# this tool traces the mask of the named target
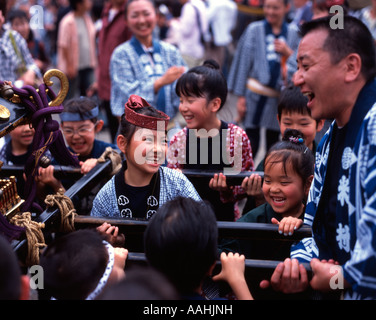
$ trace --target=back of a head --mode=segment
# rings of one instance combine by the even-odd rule
[[[218,63],[214,60],[205,60],[203,65],[192,68],[178,79],[175,90],[178,96],[197,97],[205,97],[209,102],[218,96],[221,100],[221,104],[220,108],[222,108],[226,101],[228,92],[228,88],[226,79],[221,71]]]
[[[0,300],[17,300],[20,298],[21,288],[21,273],[20,266],[17,260],[17,258],[10,244],[4,237],[0,235]]]
[[[278,117],[280,121],[283,112],[287,114],[296,113],[305,115],[306,114],[311,115],[310,109],[307,108],[308,98],[302,94],[300,88],[293,85],[290,85],[283,89],[279,98],[278,107]]]
[[[103,237],[94,230],[79,230],[70,233],[59,238],[52,242],[43,253],[40,260],[40,264],[43,268],[44,272],[44,278],[45,292],[49,295],[59,300],[84,300],[88,295],[96,287],[106,268],[107,262],[109,258],[107,251],[103,244]]]
[[[202,281],[217,258],[217,238],[218,234],[216,218],[214,213],[210,206],[202,202],[197,202],[189,198],[179,197],[164,204],[152,218],[149,223],[144,235],[145,252],[147,259],[152,266],[167,276],[181,294],[188,294],[193,292],[198,289]]]
[[[323,49],[330,53],[332,64],[336,64],[350,54],[355,53],[360,56],[362,63],[361,72],[366,81],[372,80],[376,75],[376,57],[374,41],[372,36],[367,26],[357,18],[347,15],[339,17],[343,20],[343,28],[333,28],[331,24],[331,20],[333,17],[329,16],[312,20],[301,25],[300,30],[301,34],[303,37],[309,33],[320,30],[327,30],[328,35],[324,43]]]
[[[179,296],[174,287],[162,273],[149,266],[138,266],[136,267],[131,267],[127,270],[126,277],[120,282],[110,286],[105,290],[103,294],[99,296],[97,300],[178,300]]]

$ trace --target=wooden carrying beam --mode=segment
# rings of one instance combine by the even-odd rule
[[[76,167],[58,165],[54,165],[54,177],[59,180],[64,179],[71,179],[76,180],[80,179],[83,175],[81,173],[81,169]],[[16,165],[10,165],[4,164],[1,168],[1,176],[15,176],[21,179],[24,171],[24,166]]]
[[[54,176],[58,179],[66,178],[77,179],[81,178],[82,174],[80,173],[80,169],[75,167],[65,166],[56,165],[54,169]],[[231,186],[232,185],[241,185],[241,184],[245,177],[248,177],[252,174],[257,174],[263,177],[265,172],[259,171],[244,171],[236,174],[228,173],[225,174],[227,184]],[[200,183],[201,178],[206,180],[213,177],[215,173],[216,174],[220,172],[216,171],[205,171],[189,169],[185,169],[181,171],[190,180],[194,180],[195,182]],[[1,172],[3,176],[13,176],[22,177],[24,166],[7,165],[3,164]]]
[[[258,300],[309,300],[313,299],[312,290],[307,290],[306,292],[294,294],[285,294],[275,291],[271,288],[267,289],[260,289],[259,285],[260,281],[269,279],[277,266],[281,261],[250,259],[245,259],[245,269],[244,273],[247,284],[254,298]],[[203,283],[203,290],[208,297],[213,298],[221,296],[222,297],[231,292],[231,290],[227,283],[221,281],[215,282],[210,278],[206,278]],[[141,265],[147,265],[148,262],[144,253],[134,252],[129,252],[127,257],[126,268],[132,268]],[[312,279],[312,270],[309,263],[302,263],[307,272],[308,278]],[[219,273],[221,269],[221,264],[220,260],[217,260],[216,265],[213,271],[213,275]]]
[[[252,174],[257,174],[261,176],[263,179],[264,173],[263,171],[244,171],[237,173],[223,172],[222,170],[222,172],[226,177],[226,181],[227,185],[231,186],[236,185],[241,185],[242,181],[244,180],[244,178],[248,177]],[[201,178],[207,180],[208,178],[212,178],[214,175],[220,173],[217,171],[205,171],[190,169],[184,169],[183,168],[182,173],[187,176],[188,179],[192,181],[193,180],[199,182]]]
[[[84,176],[69,188],[65,193],[65,195],[72,199],[72,198],[76,196],[80,197],[85,195],[90,190],[100,182],[109,177],[112,170],[112,163],[109,159],[102,163],[98,163],[88,174]],[[52,232],[57,230],[60,224],[60,213],[58,208],[49,208],[33,219],[34,221],[46,224],[44,230]],[[14,251],[18,252],[24,250],[27,246],[27,242],[26,238],[21,240],[15,240],[12,244]]]
[[[267,260],[245,259],[245,267],[248,269],[262,270],[269,271],[274,271],[277,266],[280,262],[280,261]],[[138,264],[146,264],[147,262],[146,258],[144,253],[134,252],[129,252],[127,258],[127,266],[129,261],[129,263]],[[309,263],[302,263],[302,264],[308,272],[311,272],[311,268]],[[215,265],[220,266],[221,264],[220,260],[219,259]]]
[[[259,223],[235,222],[217,221],[219,236],[221,238],[256,239],[280,240],[285,241],[294,241],[311,236],[311,228],[304,226],[295,231],[293,235],[287,237],[278,233],[278,226],[273,224]],[[97,227],[107,221],[110,225],[119,226],[119,230],[127,235],[134,234],[143,234],[149,221],[143,221],[109,218],[77,215],[75,219],[75,228]]]

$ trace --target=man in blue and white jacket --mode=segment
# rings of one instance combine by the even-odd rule
[[[306,208],[305,223],[312,227],[312,238],[304,239],[292,248],[291,258],[278,265],[269,281],[263,281],[262,286],[272,285],[276,289],[287,293],[303,291],[309,287],[320,292],[338,292],[348,299],[376,298],[376,123],[376,60],[372,37],[367,28],[356,18],[344,16],[344,28],[332,28],[331,17],[315,20],[305,24],[302,28],[302,37],[297,56],[298,70],[295,74],[294,82],[309,99],[308,106],[313,117],[317,119],[334,119],[332,125],[319,144],[316,155],[315,173]],[[314,276],[309,282],[306,270],[300,262],[309,262]]]

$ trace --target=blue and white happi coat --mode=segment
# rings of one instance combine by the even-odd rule
[[[198,201],[203,201],[192,184],[184,174],[176,170],[161,166],[159,169],[160,185],[159,203],[158,204],[159,207],[168,201],[173,199],[179,196],[189,198]],[[91,216],[117,218],[124,218],[119,209],[117,195],[115,188],[115,176],[113,176],[103,187],[98,193],[94,199],[91,214]]]
[[[330,251],[335,251],[340,258],[347,257],[342,263],[344,278],[353,286],[345,292],[345,298],[354,299],[376,298],[376,81],[371,81],[362,89],[352,112],[348,126],[344,149],[341,159],[341,166],[339,174],[336,217],[336,248],[329,248],[325,242],[325,230],[312,227],[313,238],[305,238],[291,249],[291,258],[296,258],[302,262],[307,262],[313,258],[330,259]],[[330,145],[334,126],[334,121],[331,127],[322,139],[317,149],[314,178],[309,194],[306,210],[304,223],[310,226],[315,226],[315,220],[317,209],[322,195],[327,168]]]
[[[131,39],[116,47],[111,57],[110,64],[111,90],[111,109],[114,115],[121,116],[124,112],[124,106],[130,95],[135,94],[140,96],[146,100],[151,105],[164,112],[172,118],[177,114],[179,103],[179,98],[175,91],[176,81],[160,89],[158,93],[154,93],[154,84],[155,80],[161,77],[170,67],[177,66],[182,66],[187,67],[178,49],[169,43],[153,39],[153,45],[148,52],[134,36]]]

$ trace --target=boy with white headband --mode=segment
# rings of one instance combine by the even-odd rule
[[[92,300],[96,299],[106,286],[116,283],[125,277],[124,266],[128,254],[128,250],[123,248],[115,248],[105,240],[100,234],[93,230],[85,230],[78,230],[58,238],[48,246],[41,256],[40,263],[44,271],[44,290],[39,292],[39,299],[76,300]]]

